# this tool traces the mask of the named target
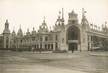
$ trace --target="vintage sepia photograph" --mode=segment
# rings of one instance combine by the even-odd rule
[[[108,73],[108,0],[0,0],[0,73]]]

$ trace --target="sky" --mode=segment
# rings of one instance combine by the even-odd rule
[[[84,8],[86,12],[87,10],[86,16],[90,24],[91,23],[95,24],[99,26],[100,26],[100,25],[105,23],[106,20],[108,23],[108,0],[0,0],[0,33],[2,33],[4,29],[4,25],[7,18],[9,22],[9,28],[12,33],[13,29],[17,32],[20,27],[21,24],[21,27],[24,33],[26,32],[29,27],[30,32],[31,31],[32,31],[34,27],[36,31],[38,30],[40,25],[41,25],[45,15],[46,24],[47,22],[48,27],[52,27],[52,29],[56,21],[57,17],[59,13],[62,9],[63,7],[64,9],[64,14],[65,24],[67,24],[68,18],[68,13],[72,11],[73,10],[78,14],[79,22],[80,23],[82,12],[82,8]]]

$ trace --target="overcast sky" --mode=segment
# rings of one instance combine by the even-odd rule
[[[34,26],[36,31],[41,23],[42,23],[44,15],[46,18],[46,22],[49,27],[54,25],[54,24],[56,21],[58,14],[59,11],[63,8],[64,8],[64,13],[65,23],[67,24],[68,17],[68,13],[72,11],[73,10],[80,15],[78,15],[79,19],[79,23],[80,22],[81,16],[81,12],[82,10],[80,9],[84,8],[87,12],[86,15],[89,22],[92,23],[99,25],[104,23],[106,20],[108,23],[108,0],[0,0],[0,33],[2,33],[4,28],[4,24],[6,20],[7,19],[8,19],[11,32],[14,28],[16,32],[17,32],[20,26],[20,24],[22,29],[25,33],[28,27],[29,28],[31,32]]]

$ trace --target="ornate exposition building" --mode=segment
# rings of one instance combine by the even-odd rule
[[[75,50],[80,50],[78,51],[85,50],[91,50],[98,47],[102,47],[106,45],[103,43],[107,42],[108,44],[108,26],[107,28],[106,24],[102,25],[102,28],[100,28],[97,26],[93,24],[90,24],[86,18],[84,8],[82,11],[82,16],[81,23],[79,23],[78,16],[74,11],[70,12],[68,15],[68,22],[66,25],[64,22],[63,10],[62,8],[62,13],[59,13],[59,15],[55,24],[53,30],[49,30],[47,26],[47,24],[44,19],[42,23],[39,27],[39,29],[36,33],[35,28],[33,28],[32,33],[31,31],[30,33],[28,28],[26,34],[23,34],[21,27],[19,29],[17,33],[13,30],[13,31],[14,32],[10,33],[8,20],[6,20],[5,24],[5,28],[3,32],[0,36],[0,47],[3,48],[32,48],[32,47],[40,49],[49,50],[54,50],[52,51],[59,50],[63,50],[70,51],[74,49]]]

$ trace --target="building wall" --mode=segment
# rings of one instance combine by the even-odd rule
[[[0,48],[3,48],[3,36],[0,36]]]

